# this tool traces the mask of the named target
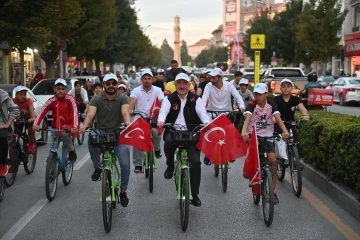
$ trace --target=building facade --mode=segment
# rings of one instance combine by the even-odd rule
[[[211,40],[207,39],[201,39],[196,43],[187,47],[188,51],[188,53],[193,59],[197,56],[204,50],[209,49],[212,45],[212,44]]]

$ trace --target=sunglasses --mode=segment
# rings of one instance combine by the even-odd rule
[[[116,86],[117,84],[117,82],[115,81],[106,81],[105,84],[107,86],[111,86],[109,85]]]

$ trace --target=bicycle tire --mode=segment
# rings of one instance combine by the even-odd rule
[[[222,169],[222,188],[223,192],[226,192],[227,191],[228,177],[228,163],[224,163],[226,164],[222,164],[221,171]]]
[[[65,186],[69,185],[71,181],[73,174],[73,164],[70,160],[66,159],[68,160],[64,160],[67,161],[66,170],[67,171],[62,172],[62,180]]]
[[[253,198],[254,204],[258,205],[260,201],[260,194],[255,194],[257,195],[252,194],[253,196]],[[253,191],[253,186],[252,188],[252,193]]]
[[[186,231],[188,225],[189,217],[189,207],[190,203],[189,194],[190,189],[189,188],[189,173],[187,168],[185,168],[181,170],[181,198],[179,202],[180,202],[180,213],[181,227],[184,232]]]
[[[153,185],[154,169],[154,157],[153,152],[149,153],[148,154],[148,164],[149,180],[149,190],[152,194],[153,190]]]
[[[5,185],[5,181],[3,177],[1,177],[0,180],[0,203],[2,202],[5,194],[5,190],[6,186]]]
[[[219,175],[219,167],[220,165],[215,166],[214,164],[214,169],[215,177],[218,177]]]
[[[269,226],[272,224],[274,215],[274,194],[272,182],[272,176],[271,172],[269,168],[265,168],[263,175],[264,178],[262,184],[262,193],[261,191],[262,197],[262,206],[264,221],[267,226]],[[269,208],[268,215],[266,209],[266,208],[267,204]]]
[[[19,150],[17,146],[9,145],[10,166],[13,167],[13,171],[11,174],[9,171],[5,177],[4,182],[6,187],[11,187],[14,183],[16,179],[17,175],[20,158],[19,154]]]
[[[284,159],[277,159],[277,179],[282,182],[284,180],[286,169],[284,163]]]
[[[297,147],[296,146],[292,146],[291,149],[292,150],[291,154],[291,158],[289,162],[291,162],[290,171],[292,185],[295,196],[300,197],[300,196],[302,192],[302,175],[300,163],[300,160]]]
[[[146,165],[147,164],[149,164],[149,159],[149,153],[147,153],[143,155],[145,159],[143,161],[143,167],[145,170],[145,177],[148,178],[149,178],[149,165],[148,166],[147,168]]]
[[[103,222],[106,233],[111,231],[112,219],[112,210],[111,191],[111,174],[110,170],[106,169],[103,170],[102,183],[102,208]]]
[[[78,145],[82,145],[84,143],[85,133],[81,133],[77,139]]]
[[[35,149],[34,153],[28,153],[27,150],[25,150],[26,152],[25,156],[26,158],[24,162],[24,169],[27,174],[31,174],[34,170],[36,165],[37,155],[37,147],[35,143]]]
[[[45,187],[46,195],[49,201],[51,201],[55,199],[57,189],[58,181],[58,163],[57,154],[52,152],[51,151],[46,162],[45,181]]]

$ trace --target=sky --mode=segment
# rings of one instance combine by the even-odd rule
[[[222,6],[223,0],[136,0],[134,6],[138,12],[137,14],[140,21],[140,25],[153,43],[159,47],[160,47],[164,39],[167,39],[171,47],[173,47],[174,37],[173,29],[174,27],[174,18],[177,14],[180,18],[180,25],[181,31],[180,36],[180,40],[185,40],[188,46],[194,44],[199,40],[203,38],[211,39],[211,34],[222,22]]]

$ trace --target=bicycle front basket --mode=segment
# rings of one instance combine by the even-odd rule
[[[170,131],[170,133],[171,141],[177,143],[181,144],[184,143],[190,144],[194,144],[198,143],[199,139],[199,132],[185,131]]]
[[[108,133],[93,131],[91,131],[89,135],[89,141],[90,145],[96,148],[103,146],[117,146],[119,143],[119,133]]]

